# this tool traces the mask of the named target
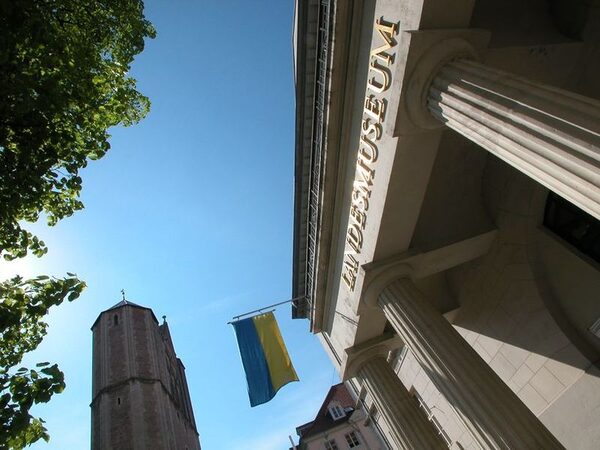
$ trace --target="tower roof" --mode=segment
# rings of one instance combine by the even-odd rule
[[[111,307],[101,312],[95,321],[91,328],[92,330],[102,315],[107,312],[127,306],[133,307],[150,311],[151,314],[155,322],[158,324],[158,321],[151,308],[139,305],[135,303],[125,299],[124,299],[119,302]]]
[[[119,302],[106,310],[104,311],[107,311],[118,308],[124,306],[131,306],[143,308],[147,308],[142,306],[124,299]]]

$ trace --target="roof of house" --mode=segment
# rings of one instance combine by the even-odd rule
[[[300,444],[302,440],[323,432],[327,430],[340,425],[348,420],[351,414],[346,414],[344,417],[334,420],[328,410],[329,404],[334,400],[338,402],[343,409],[349,408],[354,409],[356,402],[352,396],[344,383],[340,383],[331,387],[314,420],[295,428],[300,436]]]

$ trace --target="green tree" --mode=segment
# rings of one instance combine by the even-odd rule
[[[28,412],[33,403],[48,402],[53,394],[61,392],[65,386],[63,373],[54,365],[45,362],[37,364],[37,370],[19,369],[15,371],[10,369],[20,364],[25,353],[36,348],[46,333],[47,324],[41,318],[46,315],[50,307],[61,303],[65,297],[70,301],[77,299],[86,284],[79,280],[72,273],[63,279],[55,279],[44,276],[29,280],[25,280],[17,276],[0,284],[0,328],[2,336],[0,340],[0,448],[21,448],[41,438],[48,440],[48,435],[41,419],[33,418]]]
[[[0,255],[7,260],[23,257],[29,252],[39,257],[47,252],[45,244],[25,228],[27,223],[44,217],[50,226],[84,207],[79,198],[82,182],[79,172],[89,161],[101,158],[110,147],[108,129],[113,126],[135,124],[149,111],[149,100],[136,90],[136,80],[127,75],[134,57],[144,49],[144,38],[154,38],[155,32],[150,22],[144,18],[142,0],[0,0]],[[53,393],[60,392],[64,387],[63,375],[55,365],[42,365],[37,370],[17,369],[25,352],[35,349],[45,333],[46,325],[43,318],[50,307],[78,297],[85,285],[72,274],[62,279],[39,277],[28,281],[17,277],[0,283],[0,437],[0,447],[20,448],[41,438],[48,438],[41,420],[29,416],[29,407],[35,403],[48,401]]]

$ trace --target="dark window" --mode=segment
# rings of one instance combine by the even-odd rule
[[[117,399],[117,404],[120,405],[121,403],[121,399],[119,396]]]
[[[350,448],[354,448],[360,446],[360,442],[355,432],[353,431],[345,435],[345,438],[349,447]]]
[[[553,193],[550,193],[547,200],[544,219],[544,226],[575,247],[580,251],[591,258],[600,263],[600,222],[590,215],[563,198]]]
[[[324,443],[325,450],[338,450],[338,447],[336,443],[335,439],[330,439],[332,440],[327,439]]]
[[[113,318],[114,324],[114,325],[118,325],[118,316],[116,313]]]

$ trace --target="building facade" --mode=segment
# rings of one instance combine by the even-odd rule
[[[595,419],[600,408],[600,301],[600,8],[593,2],[551,0],[359,1],[312,0],[297,2],[294,33],[296,100],[295,214],[293,296],[306,298],[293,306],[292,317],[309,319],[339,373],[359,391],[392,448],[594,449],[600,447],[600,423]]]
[[[124,300],[101,313],[92,327],[93,336],[92,421],[91,450],[153,449],[160,450],[201,450],[183,364],[176,355],[167,323],[159,324],[151,309]]]
[[[314,420],[296,428],[299,439],[299,443],[294,450],[341,450],[346,449],[369,450],[388,450],[389,448],[382,439],[372,421],[366,413],[360,401],[351,394],[351,390],[343,382],[331,387],[325,398],[323,403]]]

